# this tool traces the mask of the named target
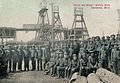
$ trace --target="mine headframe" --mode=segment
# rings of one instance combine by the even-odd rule
[[[77,7],[76,7],[74,9],[74,19],[72,27],[73,28],[69,30],[69,34],[68,43],[74,43],[86,40],[89,36],[89,35],[85,21],[83,15],[83,8]]]
[[[57,6],[52,4],[52,39],[51,37],[52,41],[51,39],[52,45],[52,47],[57,47],[55,46],[60,47],[62,46],[62,41],[60,41],[64,39],[63,36],[63,28],[60,16],[59,11],[59,6]]]
[[[40,29],[36,31],[35,40],[36,41],[41,41],[39,42],[48,41],[50,40],[50,30],[51,26],[50,26],[48,14],[48,10],[46,6],[43,6],[41,10],[40,8],[40,12],[39,10],[38,14],[39,12],[37,24],[41,26],[37,27],[40,28]],[[45,0],[42,2],[44,3],[45,1]],[[42,4],[42,3],[41,2],[41,4]]]

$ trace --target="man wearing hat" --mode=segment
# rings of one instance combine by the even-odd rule
[[[11,68],[12,62],[11,64],[12,61],[11,56],[12,58],[11,53],[10,46],[7,46],[5,50],[6,56],[7,57],[5,57],[7,61],[7,65],[9,69],[9,72],[11,72]],[[7,71],[7,70],[6,69],[6,71]]]
[[[106,42],[105,36],[104,35],[101,39],[101,44],[105,44]]]
[[[88,52],[93,51],[95,51],[95,43],[91,38],[90,41],[88,43],[87,48]]]
[[[22,48],[21,47],[20,45],[17,50],[19,54],[18,59],[18,68],[21,72],[22,70],[22,65],[23,57],[23,53],[24,53]]]
[[[65,70],[65,74],[64,78],[65,80],[69,79],[71,73],[72,61],[71,57],[66,54],[63,54],[68,56],[67,58],[66,56],[66,61],[68,64],[66,66]]]
[[[57,68],[57,72],[58,78],[63,77],[66,64],[67,64],[66,60],[64,58],[63,54],[61,53],[58,55],[60,56]]]
[[[110,36],[111,40],[110,38],[111,48],[113,48],[115,43],[116,43],[115,35],[113,34]]]
[[[120,34],[117,34],[116,40],[117,44],[120,44]]]
[[[87,76],[88,74],[88,55],[87,57],[86,53],[84,53],[79,62],[80,66],[80,68],[79,72],[81,76]]]
[[[18,59],[18,53],[16,49],[18,47],[14,46],[16,47],[13,47],[12,51],[12,55],[13,65],[13,72],[16,72],[16,70]]]
[[[111,56],[111,52],[112,48],[111,50],[111,44],[110,37],[108,35],[106,38],[106,47],[108,58],[108,66],[110,66]]]
[[[70,77],[72,77],[72,76],[75,72],[79,72],[79,69],[80,65],[78,60],[78,56],[75,54],[73,54],[73,57],[71,65],[71,73]]]
[[[59,66],[60,60],[59,62],[60,58],[60,55],[61,53],[59,49],[55,52],[55,65],[53,67],[53,76],[56,76],[57,74],[57,67]]]
[[[0,78],[3,77],[7,76],[7,57],[5,52],[4,45],[1,45],[0,48]]]
[[[35,61],[36,53],[35,46],[32,46],[32,49],[30,50],[31,54],[31,58],[32,66],[32,70],[33,72],[36,68],[36,59]]]
[[[91,73],[96,72],[96,71],[98,67],[98,62],[95,56],[95,54],[93,50],[90,54],[90,56],[88,58],[88,68],[89,66],[88,74]]]
[[[24,71],[27,71],[25,70],[29,71],[29,63],[30,55],[30,51],[28,47],[26,45],[23,50],[24,56]]]
[[[48,66],[46,73],[46,74],[50,73],[50,75],[53,75],[53,68],[55,64],[55,55],[54,50],[51,50],[51,55],[50,59],[47,64]]]
[[[118,74],[117,65],[117,58],[120,54],[120,51],[118,49],[118,45],[114,43],[114,46],[111,52],[111,59],[112,65],[112,69],[114,73]]]
[[[118,76],[120,73],[120,53],[117,57],[117,66]],[[118,50],[120,51],[120,43],[118,46]]]
[[[40,46],[39,46],[36,51],[37,53],[37,70],[39,70],[37,71],[42,70],[42,50]]]
[[[101,47],[101,43],[102,44],[100,40],[100,38],[101,37],[97,36],[95,38],[95,54],[98,58]]]
[[[80,45],[80,47],[78,59],[80,60],[83,54],[86,53],[87,53],[87,44],[82,42]]]
[[[99,55],[99,62],[101,67],[107,69],[108,67],[108,55],[107,50],[104,43],[103,45],[102,43],[102,45]]]

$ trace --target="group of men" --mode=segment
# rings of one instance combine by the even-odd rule
[[[52,48],[52,49],[48,46],[44,47],[38,46],[15,46],[9,45],[5,46],[1,45],[0,50],[0,76],[8,75],[7,74],[7,72],[15,72],[19,70],[20,71],[27,71],[31,70],[32,71],[36,70],[41,71],[43,70],[46,74],[50,74],[52,76],[57,76],[57,78],[61,78],[70,79],[74,72],[79,72],[80,75],[87,76],[89,73],[96,72],[97,69],[101,67],[109,70],[117,74],[120,74],[120,36],[118,33],[116,36],[114,35],[109,36],[100,38],[99,36],[88,38],[88,40],[77,43],[67,45],[67,43],[65,46],[57,48]],[[32,65],[32,69],[30,69],[30,64]],[[18,68],[17,66],[18,64]],[[23,66],[24,64],[24,68]]]
[[[48,47],[45,47],[41,49],[41,47],[39,46],[27,46],[29,45],[25,46],[27,45],[22,46],[20,45],[21,46],[17,45],[19,46],[9,45],[1,45],[0,50],[0,54],[1,52],[0,57],[0,77],[3,77],[8,75],[8,72],[12,72],[14,73],[18,71],[28,71],[32,70],[30,71],[39,70],[37,71],[42,70],[40,71],[45,70],[46,62],[49,60],[50,56]],[[31,68],[30,69],[30,64],[33,67]]]
[[[66,44],[66,46],[62,48],[58,48],[58,50],[57,51],[53,49],[51,52],[51,57],[49,61],[48,62],[47,74],[48,72],[53,76],[57,76],[59,78],[61,77],[66,79],[70,79],[73,74],[73,73],[78,72],[80,75],[85,76],[86,76],[91,73],[96,72],[97,69],[101,67],[106,69],[119,75],[120,73],[120,36],[118,33],[115,37],[114,33],[113,35],[104,37],[101,37],[101,38],[98,36],[90,38],[86,41],[79,43],[72,44],[68,46]]]

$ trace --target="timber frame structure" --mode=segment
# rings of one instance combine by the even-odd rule
[[[46,0],[42,1],[44,2],[41,2],[42,7],[38,13],[39,13],[38,18],[38,20],[36,24],[23,24],[23,28],[15,29],[17,31],[15,32],[20,31],[35,31],[36,35],[35,33],[35,39],[33,41],[27,42],[26,43],[26,44],[33,45],[38,45],[49,46],[53,48],[56,48],[64,46],[68,44],[73,43],[80,41],[83,41],[89,37],[88,31],[86,25],[85,21],[83,17],[83,9],[81,8],[76,8],[75,6],[74,11],[74,19],[73,24],[71,29],[65,28],[63,27],[60,16],[59,11],[59,7],[55,5],[52,2],[52,22],[50,25],[48,13],[48,9],[46,5]],[[18,44],[14,42],[14,43],[11,44]],[[20,44],[22,43],[17,43]]]

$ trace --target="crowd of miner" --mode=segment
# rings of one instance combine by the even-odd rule
[[[101,38],[98,36],[90,38],[85,42],[78,43],[74,44],[66,45],[60,48],[55,49],[57,48],[51,49],[50,47],[46,46],[47,47],[37,46],[17,46],[5,45],[7,46],[1,45],[0,50],[0,77],[7,76],[7,73],[12,72],[16,72],[16,70],[18,70],[22,72],[25,71],[32,71],[36,70],[45,72],[45,73],[50,75],[54,77],[61,78],[65,78],[63,79],[69,80],[73,74],[73,73],[78,72],[80,73],[78,74],[82,76],[86,76],[89,74],[93,72],[96,72],[97,69],[101,67],[107,69],[116,74],[120,74],[120,35],[118,34],[116,35],[112,34],[111,36],[101,37]],[[31,60],[32,69],[31,70],[29,66]],[[24,69],[22,66],[24,63]],[[18,64],[18,68],[17,66]]]

